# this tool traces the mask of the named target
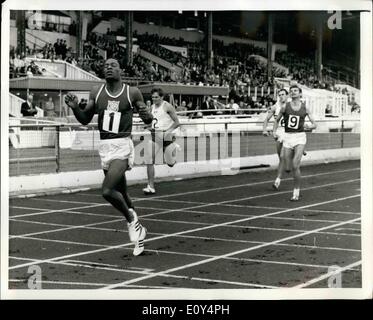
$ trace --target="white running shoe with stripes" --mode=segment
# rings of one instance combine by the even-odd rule
[[[133,253],[136,256],[140,254],[144,251],[144,240],[146,236],[147,231],[145,227],[141,225],[139,221],[136,213],[133,209],[129,209],[133,215],[134,219],[132,222],[127,224],[128,226],[129,237],[131,242],[134,242],[135,246]]]
[[[144,240],[139,240],[139,241],[135,243],[135,246],[133,251],[133,255],[136,256],[140,255],[144,250]]]

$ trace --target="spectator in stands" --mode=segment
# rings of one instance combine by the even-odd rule
[[[54,48],[54,52],[56,55],[56,56],[60,55],[60,39],[57,39],[53,46]]]
[[[25,64],[24,60],[21,60],[19,54],[17,54],[14,59],[13,61],[14,69],[15,67],[15,72],[16,74],[20,73],[24,73],[26,71],[24,70]]]
[[[69,33],[70,35],[74,35],[75,37],[76,33],[77,27],[75,20],[73,20],[69,27]]]
[[[26,70],[26,75],[29,77],[33,77],[33,74],[31,66],[28,66]]]
[[[36,76],[38,76],[43,75],[41,71],[37,65],[36,65],[34,61],[31,61],[30,66],[29,66],[31,69],[32,74]]]
[[[352,98],[350,104],[351,108],[351,112],[354,113],[360,113],[360,107],[356,102],[354,98]]]
[[[325,110],[325,114],[326,116],[331,115],[332,111],[332,107],[328,104],[327,103]]]
[[[45,109],[44,107],[46,117],[52,117],[56,116],[54,109],[55,107],[52,97],[49,97],[48,101],[45,104]]]
[[[187,104],[187,111],[193,111],[197,109],[195,108],[197,107],[193,106],[193,102],[190,100]],[[195,114],[196,113],[191,112],[187,112],[189,113],[187,114],[189,118],[193,118]]]
[[[229,103],[226,105],[226,109],[228,109],[230,114],[238,114],[239,108],[238,104],[236,103],[235,102],[234,98],[231,98]]]
[[[207,96],[205,100],[202,104],[200,108],[198,109],[204,111],[201,113],[205,116],[206,115],[210,115],[210,112],[206,111],[210,109],[210,103],[212,100],[211,96]]]
[[[67,59],[66,58],[67,48],[67,44],[66,40],[63,40],[63,43],[61,39],[60,52],[63,60]]]
[[[33,105],[33,97],[32,95],[28,95],[27,100],[21,104],[21,112],[24,117],[29,116],[35,116],[37,113],[37,111]]]
[[[247,107],[242,99],[239,101],[238,107],[239,105],[239,110],[247,109]],[[246,111],[242,111],[239,113],[246,113]]]
[[[179,112],[179,115],[184,115],[187,113],[183,113],[181,112],[189,110],[187,108],[187,104],[185,100],[183,100],[180,105],[181,106],[177,106],[176,109],[176,111]]]

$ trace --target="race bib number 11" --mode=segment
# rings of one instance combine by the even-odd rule
[[[121,114],[120,112],[115,112],[107,110],[104,111],[103,121],[103,125],[102,129],[105,131],[114,133],[118,133],[119,131],[119,129]]]
[[[296,115],[290,115],[288,119],[288,128],[294,129],[298,129],[300,120],[300,116]]]

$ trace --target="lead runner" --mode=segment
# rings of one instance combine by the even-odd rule
[[[281,107],[277,120],[274,124],[273,133],[274,138],[277,139],[278,135],[277,130],[279,121],[284,117],[285,129],[285,133],[283,137],[283,143],[285,162],[285,168],[292,168],[294,184],[293,197],[289,200],[294,201],[298,201],[300,196],[300,185],[301,179],[300,164],[302,156],[303,155],[306,143],[306,136],[305,129],[315,129],[317,126],[312,115],[310,110],[305,103],[300,100],[302,91],[300,87],[294,85],[290,87],[290,96],[292,100]],[[312,125],[305,124],[305,121],[307,115]]]
[[[102,166],[105,176],[102,186],[102,194],[104,198],[123,214],[127,221],[129,235],[130,241],[134,243],[135,247],[132,253],[136,256],[140,254],[144,251],[144,241],[146,234],[146,229],[139,221],[132,202],[127,192],[125,173],[133,165],[134,153],[134,146],[131,137],[132,128],[133,112],[137,110],[144,123],[149,124],[152,122],[153,116],[144,104],[143,97],[138,88],[128,86],[122,82],[120,65],[116,59],[108,59],[104,65],[104,72],[106,83],[98,87],[94,87],[90,93],[89,100],[87,105],[84,110],[79,108],[77,97],[72,94],[68,94],[65,98],[65,102],[72,110],[77,120],[85,126],[92,120],[94,114],[98,114],[98,126],[100,133],[100,137],[99,152]]]

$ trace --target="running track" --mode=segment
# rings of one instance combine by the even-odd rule
[[[304,167],[301,172],[304,176],[301,201],[294,203],[287,200],[291,197],[292,182],[289,175],[283,178],[280,191],[272,191],[271,184],[275,173],[271,171],[247,172],[232,176],[222,176],[158,183],[156,196],[146,197],[141,193],[142,186],[131,186],[130,191],[142,222],[147,227],[146,250],[140,257],[132,257],[132,244],[128,242],[127,228],[121,215],[103,200],[98,190],[30,198],[15,198],[10,200],[9,289],[28,289],[28,267],[37,264],[42,270],[42,289],[149,289],[192,288],[196,289],[311,288],[325,288],[333,271],[330,267],[336,265],[342,268],[342,287],[361,288],[360,183],[360,161],[347,161],[338,163]]]

